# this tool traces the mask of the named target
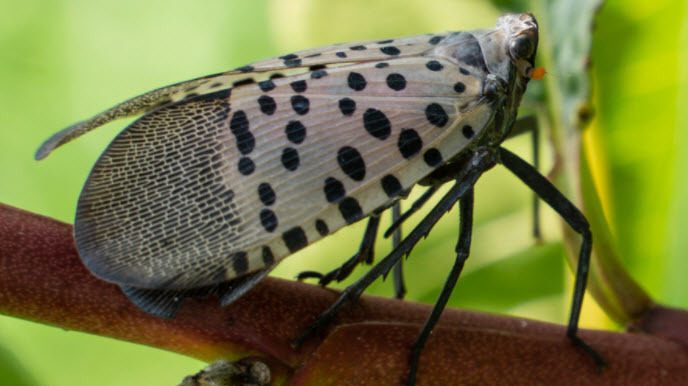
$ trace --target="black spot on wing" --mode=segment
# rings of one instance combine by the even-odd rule
[[[490,73],[487,68],[482,50],[478,41],[471,33],[462,32],[459,38],[461,42],[460,46],[455,53],[456,57],[459,61],[475,67],[479,68],[486,73]]]
[[[326,223],[321,219],[317,219],[315,222],[315,227],[320,236],[325,236],[329,233],[329,229]]]
[[[276,215],[272,210],[268,209],[262,209],[259,216],[262,225],[267,232],[272,232],[276,229],[278,225],[278,221]]]
[[[362,210],[358,202],[355,198],[347,197],[340,201],[338,206],[341,214],[347,224],[351,224],[362,218],[363,214]]]
[[[301,227],[295,227],[287,231],[282,234],[282,238],[290,252],[293,253],[307,246],[308,245],[308,241],[305,233]]]
[[[355,148],[348,146],[344,146],[338,150],[337,161],[340,167],[347,176],[356,181],[361,181],[364,179],[366,172],[366,168],[365,163],[360,153]]]
[[[383,140],[389,137],[391,133],[391,124],[389,120],[384,113],[377,109],[369,108],[363,115],[363,120],[364,126],[367,132],[371,135],[378,139]]]
[[[306,129],[304,125],[300,121],[296,120],[292,120],[286,125],[285,133],[289,141],[293,143],[298,144],[302,143],[305,139],[306,135]]]
[[[381,185],[384,191],[390,199],[398,195],[402,192],[402,187],[400,182],[397,178],[392,175],[385,175],[381,180]]]
[[[262,250],[262,258],[265,265],[268,266],[272,265],[275,261],[275,259],[273,253],[269,247],[268,246],[264,246]]]
[[[333,203],[338,201],[345,196],[345,189],[342,183],[337,179],[332,177],[328,177],[325,181],[324,190],[325,195],[328,202]]]

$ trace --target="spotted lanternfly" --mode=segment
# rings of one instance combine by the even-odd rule
[[[531,14],[501,16],[494,29],[424,35],[383,41],[368,41],[307,50],[257,62],[237,69],[164,87],[134,98],[60,132],[46,141],[35,155],[40,160],[56,148],[116,118],[145,114],[115,137],[94,166],[79,199],[74,227],[78,252],[90,270],[103,279],[119,284],[127,296],[141,308],[158,316],[173,318],[184,298],[214,292],[226,306],[261,280],[281,259],[338,230],[367,217],[375,218],[401,198],[416,184],[429,185],[430,196],[443,182],[455,181],[454,186],[407,237],[387,257],[341,294],[340,298],[296,343],[323,328],[346,302],[354,301],[373,280],[389,271],[457,201],[460,205],[461,225],[456,263],[427,323],[413,347],[409,384],[413,382],[420,352],[457,279],[469,251],[473,205],[473,186],[482,173],[501,162],[553,207],[583,237],[568,336],[601,364],[601,358],[575,335],[585,285],[592,241],[587,222],[581,213],[534,168],[500,146],[515,126],[518,105],[533,74],[539,27]],[[372,238],[378,225],[371,220]]]

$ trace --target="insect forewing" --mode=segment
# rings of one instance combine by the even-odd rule
[[[398,45],[398,50],[349,49],[348,53],[373,50],[365,60],[252,82],[163,104],[130,125],[116,137],[95,165],[81,194],[74,226],[78,249],[87,266],[97,275],[128,287],[182,289],[215,284],[271,266],[282,258],[335,231],[391,204],[397,197],[438,166],[453,157],[477,138],[493,116],[493,107],[483,99],[483,86],[487,73],[484,64],[474,60],[477,41],[470,33],[453,34],[443,41],[429,36],[413,39],[425,42],[411,55],[403,56],[415,46]],[[252,71],[275,67],[274,59],[252,65]],[[465,51],[467,55],[445,55]]]

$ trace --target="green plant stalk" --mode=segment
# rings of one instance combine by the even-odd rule
[[[562,22],[563,14],[555,14],[561,10],[545,0],[534,0],[531,5],[538,15],[547,15],[539,19],[542,30],[538,52],[540,63],[553,74],[544,78],[547,106],[544,121],[549,124],[555,160],[555,167],[551,175],[555,185],[576,203],[582,209],[590,223],[593,239],[589,291],[603,310],[620,325],[627,325],[651,308],[653,303],[649,297],[631,277],[620,261],[613,237],[601,207],[598,193],[593,180],[586,149],[583,145],[582,134],[591,119],[592,107],[590,102],[589,61],[593,20],[603,2],[593,0],[587,2],[588,22],[583,24],[581,29],[572,31],[571,44],[586,41],[585,54],[579,56],[582,61],[577,68],[575,63],[568,67],[562,66],[562,58],[555,57],[555,52],[565,52],[567,47],[554,47],[554,42],[568,42],[546,32],[552,30],[552,23]],[[580,237],[563,222],[563,231],[569,265],[575,268],[580,247]],[[577,77],[578,86],[570,95],[565,93],[570,90],[563,84],[571,76]],[[576,74],[572,73],[571,67],[580,71]]]

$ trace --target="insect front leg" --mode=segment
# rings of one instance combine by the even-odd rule
[[[533,159],[532,165],[536,170],[540,170],[539,153],[539,127],[538,122],[535,116],[528,116],[517,119],[509,135],[510,138],[529,132],[531,133],[531,142],[533,154],[532,153]],[[538,242],[541,241],[540,216],[540,202],[537,194],[535,192],[533,195],[532,213],[533,217],[533,235]]]
[[[409,373],[406,384],[410,386],[414,385],[419,363],[420,356],[430,334],[442,313],[452,292],[462,270],[465,262],[469,256],[472,232],[473,220],[474,189],[472,187],[460,198],[460,207],[459,211],[460,221],[459,237],[456,248],[456,260],[447,278],[440,294],[429,316],[414,343],[412,348]]]
[[[589,224],[582,212],[572,203],[549,181],[537,171],[534,167],[501,146],[498,150],[500,162],[535,192],[571,226],[577,233],[581,234],[583,238],[577,266],[573,297],[567,331],[567,336],[573,343],[581,348],[590,355],[599,369],[607,364],[597,352],[577,336],[578,324],[589,271],[592,248],[592,235],[589,228]]]

